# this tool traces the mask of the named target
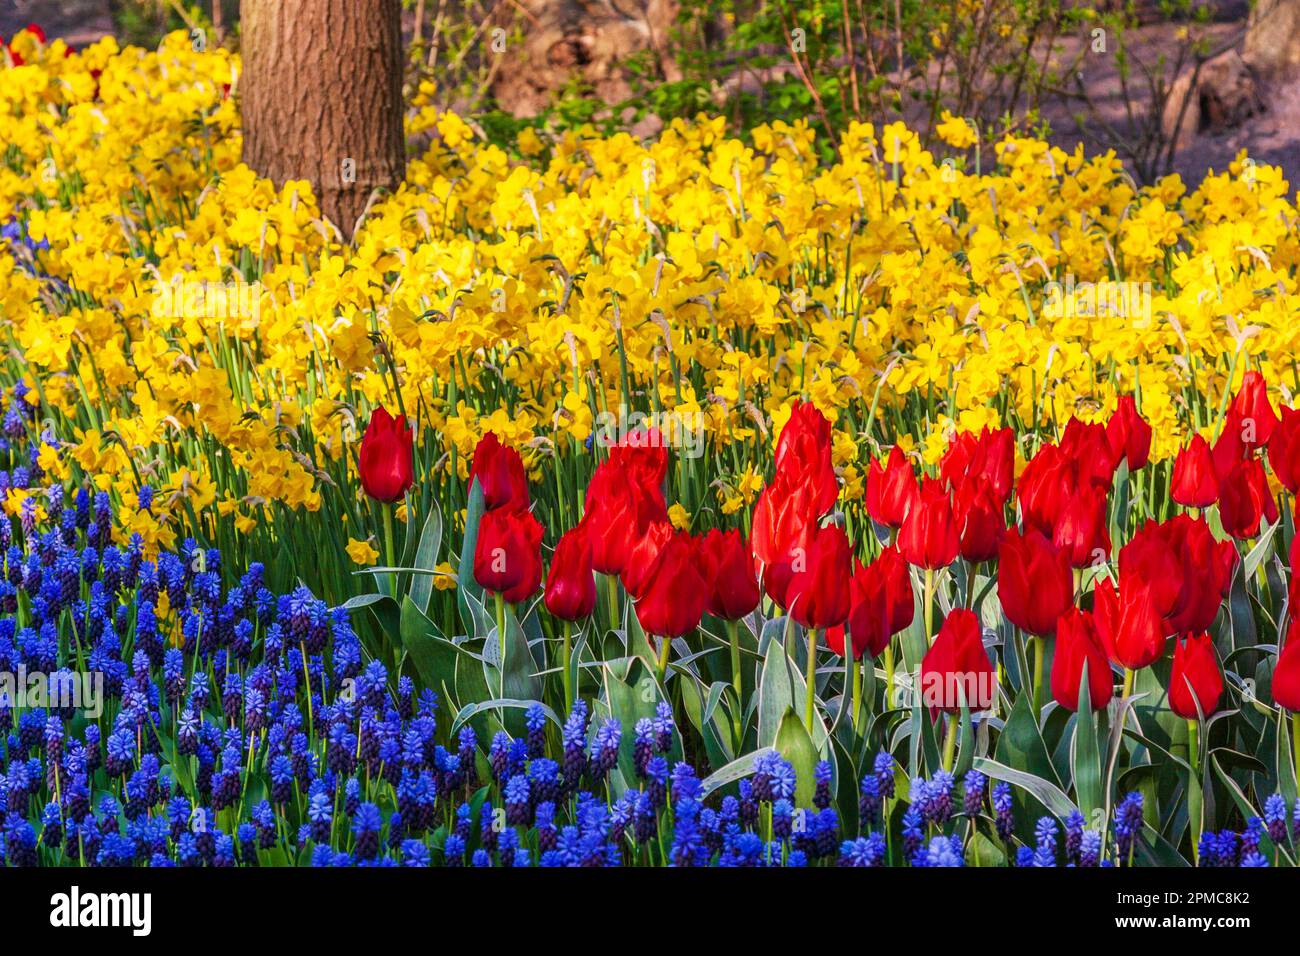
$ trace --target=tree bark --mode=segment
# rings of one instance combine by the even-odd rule
[[[1300,73],[1300,0],[1260,0],[1251,9],[1242,55],[1248,65],[1262,75],[1276,79],[1293,77]]]
[[[308,179],[315,189],[322,213],[349,240],[375,189],[395,188],[405,173],[405,148],[402,121],[402,47],[400,27],[400,0],[241,0],[241,39],[244,73],[240,83],[244,141],[243,159],[251,168],[280,185],[288,179]]]

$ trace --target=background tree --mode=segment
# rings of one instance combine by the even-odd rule
[[[401,92],[403,57],[399,0],[243,0],[240,7],[244,74],[240,81],[244,133],[243,158],[250,167],[279,184],[290,179],[307,179],[314,185],[324,215],[349,239],[376,189],[392,188],[404,177],[405,164]]]

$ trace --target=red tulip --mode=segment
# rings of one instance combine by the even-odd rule
[[[358,468],[362,487],[368,496],[378,501],[389,503],[401,500],[413,482],[412,448],[413,444],[412,435],[404,414],[393,418],[384,407],[378,407],[373,413],[363,436],[359,453]]]
[[[629,479],[622,466],[607,460],[597,467],[588,486],[585,498],[585,511],[582,521],[588,532],[591,541],[594,569],[605,574],[621,574],[626,566],[631,550],[643,537],[652,524],[666,522],[668,518],[666,506],[660,488]]]
[[[634,605],[638,619],[647,634],[664,638],[675,638],[689,633],[698,626],[704,612],[708,593],[708,585],[701,573],[694,540],[684,532],[675,532],[655,557]]]
[[[1015,449],[1014,436],[1010,428],[992,430],[986,427],[980,433],[964,432],[956,435],[940,462],[939,469],[940,478],[955,490],[969,479],[978,479],[989,488],[1000,503],[1005,503],[1009,496],[1014,482]]]
[[[1106,426],[1106,432],[1114,460],[1126,459],[1130,471],[1138,471],[1148,463],[1152,436],[1152,428],[1137,410],[1133,396],[1124,395],[1119,397],[1117,407]]]
[[[866,566],[858,565],[853,576],[851,589],[852,595],[849,616],[845,625],[827,629],[827,642],[834,653],[844,656],[844,630],[849,630],[854,658],[878,657],[888,645],[892,636],[907,628],[913,621],[915,605],[908,566],[895,547],[886,547],[874,562]]]
[[[1023,532],[1009,531],[1002,539],[999,555],[998,594],[1006,617],[1024,632],[1039,636],[1054,634],[1058,618],[1073,603],[1073,581],[1067,554],[1059,550],[1036,529],[1031,528]]]
[[[791,416],[782,430],[775,450],[775,466],[777,471],[791,477],[796,484],[809,486],[813,508],[818,516],[823,515],[833,507],[838,496],[838,485],[832,464],[831,447],[831,424],[813,404],[797,400],[792,407]]]
[[[920,684],[923,703],[933,711],[939,710],[952,714],[960,713],[963,702],[972,713],[989,709],[992,705],[996,689],[996,676],[982,642],[982,628],[978,617],[966,608],[956,608],[949,613],[921,664]]]
[[[633,545],[622,573],[620,577],[626,591],[634,600],[643,593],[661,550],[671,541],[676,532],[669,521],[659,521],[651,524],[638,542]]]
[[[806,553],[821,516],[817,511],[816,488],[811,482],[794,483],[788,473],[778,472],[772,483],[763,490],[755,506],[752,529],[752,548],[754,557],[759,564],[764,591],[781,607],[788,607],[787,592],[794,569],[795,558]]]
[[[1063,432],[1059,445],[1061,453],[1069,463],[1074,479],[1073,487],[1079,489],[1089,486],[1095,486],[1104,490],[1109,489],[1118,459],[1114,456],[1106,427],[1100,423],[1085,423],[1076,418],[1071,418]]]
[[[1177,715],[1192,721],[1200,716],[1208,717],[1217,711],[1224,688],[1222,675],[1212,640],[1207,633],[1189,635],[1175,643],[1175,647],[1168,696],[1170,707]]]
[[[1095,487],[1090,487],[1067,499],[1059,513],[1053,534],[1053,543],[1061,550],[1065,552],[1072,567],[1081,568],[1104,561],[1109,557],[1111,546],[1108,528],[1107,499],[1104,491]]]
[[[1268,447],[1268,458],[1274,472],[1280,482],[1295,495],[1300,488],[1300,411],[1283,406],[1279,425],[1274,431]]]
[[[1286,639],[1274,667],[1271,684],[1273,700],[1277,705],[1294,713],[1300,713],[1300,618],[1293,617],[1288,627]]]
[[[874,460],[869,464],[866,482],[865,505],[870,516],[878,523],[894,529],[900,528],[908,512],[918,496],[918,489],[914,473],[901,449],[896,445],[891,449],[884,466]]]
[[[575,622],[590,615],[595,607],[596,591],[592,563],[590,542],[584,529],[581,524],[563,534],[557,544],[545,585],[544,600],[547,610],[557,618]]]
[[[699,552],[706,579],[709,583],[707,610],[715,616],[728,620],[739,620],[754,610],[761,598],[751,550],[738,530],[723,531],[714,528],[700,541]]]
[[[1150,665],[1162,655],[1165,643],[1163,623],[1153,600],[1150,587],[1140,579],[1122,577],[1118,594],[1110,579],[1102,579],[1096,586],[1094,615],[1098,631],[1112,660],[1129,670],[1137,670]]]
[[[852,573],[852,558],[850,545],[843,529],[833,524],[816,529],[805,554],[796,556],[787,593],[790,614],[806,628],[823,629],[841,624],[847,619],[850,608],[849,586]]]
[[[1120,551],[1119,565],[1121,578],[1134,577],[1142,580],[1150,587],[1157,612],[1164,620],[1164,634],[1195,632],[1209,629],[1229,588],[1238,553],[1231,542],[1215,540],[1204,520],[1183,514],[1159,524],[1149,520]]]
[[[970,478],[957,485],[954,493],[953,512],[958,534],[959,552],[964,559],[971,562],[982,562],[996,558],[1001,538],[1006,529],[1002,502],[988,482],[980,478]]]
[[[1046,444],[1028,461],[1019,479],[1016,492],[1022,522],[1025,527],[1036,529],[1045,536],[1052,536],[1060,513],[1068,499],[1076,492],[1077,480],[1070,462],[1056,445]]]
[[[1171,496],[1177,502],[1189,508],[1204,508],[1214,504],[1219,498],[1219,485],[1210,446],[1202,436],[1194,434],[1188,446],[1180,451],[1175,460],[1171,488]]]
[[[494,432],[487,432],[480,440],[475,449],[470,477],[471,485],[476,478],[483,493],[485,509],[489,511],[501,508],[518,511],[529,509],[529,496],[526,476],[522,460],[517,451],[501,444]]]
[[[1245,539],[1255,537],[1260,531],[1261,519],[1266,519],[1270,525],[1278,520],[1278,511],[1261,462],[1255,458],[1249,458],[1237,463],[1228,474],[1221,487],[1220,500],[1220,516],[1224,530],[1234,538]]]
[[[540,553],[543,528],[530,512],[500,508],[484,513],[479,525],[473,567],[475,579],[484,589],[501,594],[507,602],[516,603],[531,597],[541,582],[543,569]]]
[[[1245,372],[1242,383],[1231,404],[1229,419],[1235,420],[1239,427],[1237,432],[1242,442],[1250,449],[1268,445],[1279,420],[1267,396],[1267,387],[1263,377],[1256,369]]]
[[[662,484],[668,469],[668,454],[663,437],[656,428],[638,428],[629,431],[619,443],[610,447],[608,460],[610,467],[622,473],[628,480],[648,489],[658,489],[662,495]]]
[[[1091,709],[1095,712],[1105,708],[1114,693],[1113,676],[1105,649],[1092,614],[1072,607],[1063,614],[1058,623],[1051,674],[1051,686],[1053,697],[1060,706],[1072,712],[1078,709],[1083,670],[1086,664]]]
[[[920,494],[907,513],[898,538],[899,550],[911,565],[928,569],[938,569],[952,563],[958,552],[959,542],[949,492],[938,479],[925,477]]]

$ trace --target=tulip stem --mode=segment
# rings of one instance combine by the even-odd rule
[[[727,620],[726,625],[729,640],[732,683],[736,698],[736,705],[733,711],[732,720],[736,754],[740,753],[742,745],[742,736],[741,713],[744,701],[742,680],[738,622],[734,620]]]
[[[617,577],[611,574],[606,576],[606,589],[609,603],[610,619],[610,630],[617,630],[619,626],[618,614]]]
[[[565,714],[571,713],[574,704],[571,668],[571,623],[568,619],[562,621],[562,644],[561,648],[562,666],[562,683],[565,701]]]
[[[1041,721],[1041,714],[1044,696],[1043,691],[1043,675],[1045,652],[1045,638],[1036,635],[1033,639],[1034,645],[1034,675],[1033,698],[1034,710],[1036,718]]]
[[[385,544],[386,560],[389,568],[395,568],[397,564],[395,555],[394,506],[393,502],[384,502],[381,507]],[[388,579],[393,598],[398,600],[398,578],[396,570],[389,572]]]
[[[808,632],[808,656],[806,673],[805,723],[810,735],[812,734],[815,711],[817,629],[809,627]]]
[[[892,636],[884,651],[884,661],[886,676],[886,694],[884,702],[884,710],[890,710],[893,706],[895,677],[895,666]]]
[[[1198,719],[1188,719],[1187,723],[1188,735],[1188,754],[1191,767],[1191,773],[1188,784],[1188,806],[1189,824],[1191,828],[1193,861],[1199,866],[1199,846],[1202,828],[1202,788],[1200,766],[1199,723]]]
[[[495,604],[495,612],[498,634],[498,638],[500,655],[498,664],[501,678],[500,683],[501,697],[505,696],[504,680],[506,661],[505,608],[504,592],[494,592]]]
[[[851,725],[856,734],[859,727],[860,721],[862,686],[862,667],[860,659],[854,652],[849,634],[846,627],[845,640],[845,649],[849,656],[852,693]]]
[[[1131,696],[1134,679],[1134,671],[1129,668],[1125,668],[1123,685],[1122,690],[1122,699]]]
[[[1300,712],[1296,712],[1291,715],[1292,727],[1292,748],[1293,770],[1297,778],[1300,779]]]
[[[933,622],[931,612],[931,607],[934,596],[934,570],[926,567],[924,578],[924,597],[922,610],[924,617],[925,632],[927,639],[927,646],[931,646],[933,642]]]
[[[660,642],[658,661],[658,671],[660,682],[664,683],[666,679],[666,674],[668,666],[671,648],[671,638],[662,635]]]
[[[943,760],[943,769],[947,772],[951,773],[954,763],[958,730],[958,720],[957,715],[949,713],[947,717],[947,732],[944,745]]]

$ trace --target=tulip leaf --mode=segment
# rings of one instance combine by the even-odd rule
[[[1055,784],[1034,774],[1020,771],[989,758],[979,757],[974,760],[974,768],[991,778],[1012,784],[1033,795],[1043,807],[1063,821],[1077,809],[1064,792]]]
[[[772,746],[775,741],[780,721],[786,709],[793,706],[795,700],[794,691],[795,671],[781,641],[773,639],[768,642],[760,676],[758,700],[758,742],[760,746]]]
[[[1242,561],[1242,574],[1244,579],[1248,580],[1254,576],[1261,563],[1270,552],[1272,539],[1280,526],[1280,521],[1268,526],[1259,536],[1255,544]]]
[[[1105,812],[1106,802],[1102,785],[1101,767],[1097,727],[1098,716],[1092,711],[1090,686],[1088,672],[1089,662],[1085,660],[1082,671],[1071,752],[1071,767],[1076,798],[1080,809],[1087,821],[1092,821]]]
[[[463,624],[470,634],[486,633],[480,629],[480,618],[473,613],[469,598],[475,598],[480,608],[483,604],[483,590],[474,577],[474,561],[479,525],[485,509],[484,495],[479,480],[474,478],[469,489],[465,520],[465,531],[459,556],[457,598]]]
[[[494,690],[500,699],[531,700],[541,697],[541,681],[535,674],[536,664],[522,628],[512,609],[507,605],[504,609],[505,638],[504,647],[504,660],[501,660],[502,646],[499,632],[494,627],[484,644],[483,653],[483,668],[485,682],[490,690]],[[522,722],[513,719],[519,715],[510,715],[510,723],[522,727]]]
[[[796,785],[795,806],[801,808],[811,808],[815,789],[815,767],[818,761],[818,751],[801,719],[796,715],[793,707],[787,707],[781,719],[776,733],[775,748],[787,762],[793,765],[796,775]]]
[[[507,698],[494,698],[489,700],[467,703],[458,711],[451,727],[451,733],[455,733],[472,717],[478,714],[502,708],[509,708],[526,710],[536,706],[540,707],[544,715],[558,727],[563,727],[562,722],[554,710],[542,702],[534,700],[523,700]]]
[[[445,638],[434,623],[406,596],[401,607],[400,642],[425,686],[459,703],[455,688],[455,673],[458,656],[469,653]]]
[[[701,789],[700,800],[704,799],[714,792],[722,787],[751,775],[754,769],[754,764],[758,757],[776,751],[771,747],[764,747],[742,755],[708,776],[701,783]]]
[[[424,525],[414,557],[413,564],[415,569],[432,572],[435,570],[442,536],[442,520],[441,509],[435,500]],[[409,590],[409,596],[419,610],[427,613],[433,587],[433,577],[428,574],[413,574]]]

